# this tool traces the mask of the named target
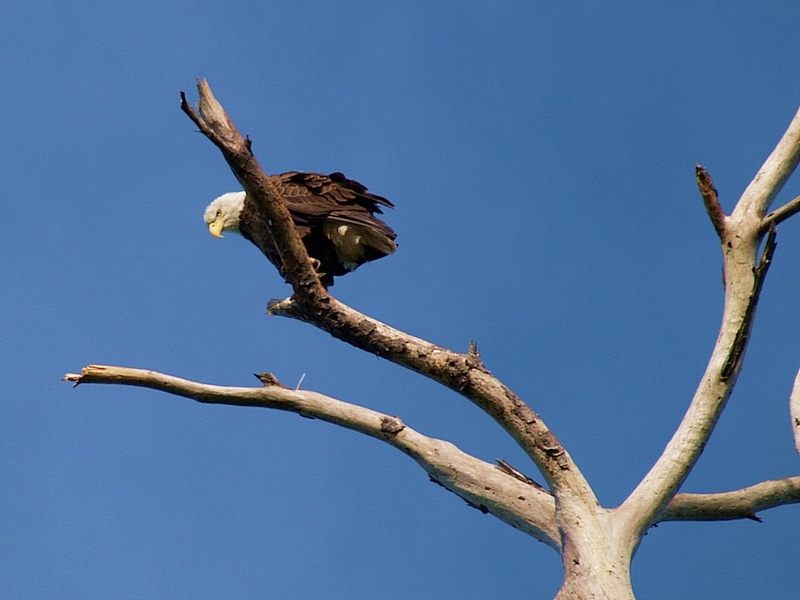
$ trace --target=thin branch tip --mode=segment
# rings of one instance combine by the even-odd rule
[[[73,388],[78,386],[81,382],[82,375],[73,373],[68,373],[63,376],[61,380],[64,381],[73,382]]]
[[[777,225],[800,212],[800,196],[798,196],[781,207],[771,212],[763,218],[758,231],[762,234],[768,230],[772,226]]]
[[[745,515],[745,518],[759,523],[763,523],[763,520],[754,513],[750,513],[752,514]]]
[[[91,376],[93,371],[95,375],[104,370],[103,366],[91,364],[93,365],[88,365],[82,369],[80,373],[67,373],[62,377],[62,381],[68,381],[74,383],[73,387],[77,387],[79,384],[87,382],[87,377]]]
[[[705,168],[698,164],[696,166],[696,181],[709,217],[719,237],[723,240],[726,230],[726,216],[719,202],[718,193],[708,172]]]

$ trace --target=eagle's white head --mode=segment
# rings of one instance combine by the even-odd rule
[[[226,193],[212,201],[206,209],[204,215],[204,221],[208,225],[210,233],[216,237],[222,237],[222,231],[232,231],[239,232],[239,221],[240,215],[244,206],[245,192],[236,192]]]

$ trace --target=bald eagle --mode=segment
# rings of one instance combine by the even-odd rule
[[[354,270],[363,263],[387,256],[396,250],[395,233],[388,225],[373,215],[382,213],[380,206],[393,208],[393,204],[385,198],[368,192],[366,187],[338,172],[327,175],[299,172],[289,172],[268,177],[285,202],[301,238],[325,287],[333,286],[333,278]],[[254,202],[243,192],[232,192],[216,198],[205,210],[204,219],[212,235],[220,238],[223,231],[237,231],[260,249],[268,259],[282,272],[282,261],[266,224],[259,214]]]

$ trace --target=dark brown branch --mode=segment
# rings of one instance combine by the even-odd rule
[[[784,479],[767,481],[735,491],[711,494],[680,493],[673,498],[659,516],[656,522],[671,521],[710,521],[743,519],[760,520],[755,514],[760,511],[789,504],[800,503],[800,477],[790,477]]]
[[[696,180],[707,212],[720,239],[724,239],[726,228],[726,216],[719,202],[718,193],[707,170],[698,164],[696,167]]]

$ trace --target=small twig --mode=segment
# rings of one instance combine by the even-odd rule
[[[708,214],[719,237],[723,240],[726,230],[726,216],[719,202],[718,193],[709,174],[705,168],[698,164],[696,167],[696,178],[699,189]]]
[[[287,386],[283,386],[274,374],[267,372],[263,372],[254,374],[254,376],[260,380],[264,386],[279,386],[284,388]]]
[[[477,342],[473,340],[470,343],[469,351],[467,357],[467,364],[472,367],[476,368],[485,369],[481,359],[480,351],[478,349]]]
[[[306,373],[303,373],[299,380],[295,389],[296,390],[300,390],[300,388],[306,376]]]
[[[536,488],[544,490],[544,488],[534,480],[524,474],[504,460],[500,459],[495,459],[499,469],[511,476],[516,478],[528,484],[536,487]]]
[[[771,226],[775,226],[786,220],[800,211],[800,196],[798,196],[781,207],[770,213],[763,218],[758,231],[762,234],[766,232]]]

